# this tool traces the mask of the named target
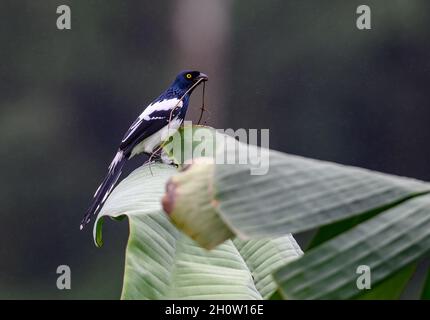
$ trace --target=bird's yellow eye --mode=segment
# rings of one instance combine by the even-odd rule
[[[186,74],[186,78],[188,79],[191,79],[192,77],[192,75],[190,74]]]

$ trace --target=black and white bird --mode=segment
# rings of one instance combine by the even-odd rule
[[[191,94],[200,83],[208,80],[207,75],[198,71],[184,71],[179,74],[169,88],[144,109],[138,118],[132,124],[124,136],[120,144],[116,154],[109,167],[107,175],[96,191],[91,204],[81,222],[80,229],[82,230],[90,221],[92,216],[97,214],[118,180],[125,162],[136,154],[143,153],[152,154],[165,141],[176,132],[183,122],[186,114]]]

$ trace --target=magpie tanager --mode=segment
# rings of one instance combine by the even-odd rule
[[[116,154],[109,167],[107,175],[95,193],[91,204],[81,222],[80,229],[82,230],[90,221],[93,214],[97,214],[115,185],[121,173],[123,167],[126,161],[135,155],[143,152],[148,154],[152,154],[165,141],[176,132],[184,120],[188,106],[191,93],[201,82],[209,80],[206,74],[196,71],[184,71],[179,74],[169,88],[144,109],[140,116],[136,119],[125,134],[120,144]]]

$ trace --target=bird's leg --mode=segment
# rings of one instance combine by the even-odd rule
[[[151,165],[154,161],[155,164],[158,160],[159,161],[162,163],[168,164],[172,164],[173,162],[164,151],[163,149],[163,145],[161,145],[155,149],[150,155],[149,159],[144,163],[147,163],[149,165],[149,169],[152,175]]]

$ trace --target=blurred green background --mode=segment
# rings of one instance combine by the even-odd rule
[[[180,70],[192,68],[209,74],[206,103],[211,112],[206,124],[221,128],[269,128],[271,148],[295,154],[429,180],[430,102],[430,2],[426,0],[389,0],[367,1],[372,10],[372,31],[359,31],[356,27],[356,9],[363,1],[219,0],[123,1],[119,0],[59,1],[1,0],[0,5],[0,194],[1,212],[0,235],[0,298],[116,299],[120,296],[125,248],[128,229],[126,221],[104,223],[104,248],[98,249],[93,245],[91,227],[80,233],[79,222],[112,157],[124,132],[145,106],[167,87]],[[72,30],[59,31],[56,27],[56,8],[62,4],[70,5],[72,13]],[[70,265],[72,272],[72,289],[60,291],[56,287],[56,267],[62,264]],[[198,119],[201,91],[197,90],[193,97],[188,119]],[[128,171],[145,160],[140,157],[128,166]]]

